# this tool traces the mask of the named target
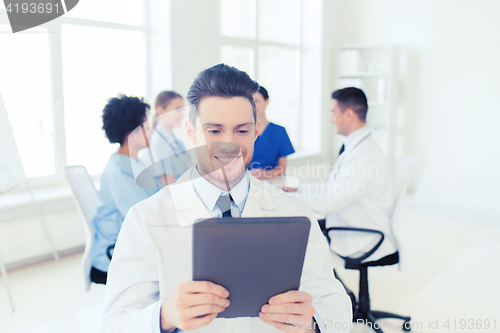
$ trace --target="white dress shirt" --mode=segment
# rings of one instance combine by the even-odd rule
[[[349,227],[373,229],[381,231],[385,234],[385,239],[378,250],[364,261],[377,260],[396,251],[394,240],[390,227],[390,223],[394,202],[394,184],[393,174],[388,161],[368,129],[364,127],[349,134],[345,139],[345,151],[339,155],[327,181],[314,184],[306,184],[299,187],[296,197],[306,202],[312,210],[326,215],[326,227]],[[371,249],[380,239],[380,235],[341,231],[343,232],[331,232],[331,250],[343,256],[357,257]]]
[[[246,172],[243,178],[229,191],[223,191],[211,183],[201,176],[196,167],[192,167],[192,181],[194,189],[196,193],[202,201],[212,217],[221,217],[222,213],[220,209],[216,204],[220,196],[226,196],[230,195],[233,199],[231,202],[231,213],[232,217],[241,217],[247,198],[250,184],[248,177],[248,172]]]
[[[192,226],[196,221],[211,218],[213,213],[220,214],[219,208],[210,209],[215,199],[201,197],[196,193],[206,186],[199,177],[193,180],[193,170],[188,170],[177,182],[164,188],[154,195],[131,208],[123,224],[109,268],[101,333],[128,333],[137,332],[160,333],[160,312],[163,300],[173,294],[178,284],[192,280]],[[322,332],[350,332],[352,317],[350,301],[339,281],[334,278],[330,261],[328,246],[310,209],[304,204],[271,185],[262,182],[247,174],[239,183],[245,185],[248,180],[248,193],[241,217],[302,216],[307,216],[312,221],[300,284],[300,289],[309,293],[313,299],[312,304],[316,311],[315,319]],[[232,319],[216,318],[208,325],[192,331],[207,333],[244,332],[275,333],[280,331],[257,318],[238,318]],[[237,199],[240,195],[240,189],[230,193]],[[246,186],[241,186],[243,193]],[[219,195],[215,190],[213,196]]]

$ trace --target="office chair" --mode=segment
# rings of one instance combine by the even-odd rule
[[[90,290],[91,281],[90,278],[91,264],[90,253],[94,240],[94,230],[92,224],[92,220],[96,214],[101,202],[99,195],[89,174],[84,166],[78,165],[76,166],[68,166],[65,168],[66,176],[70,184],[77,207],[84,221],[85,243],[85,248],[81,265],[84,278],[84,285],[85,291]]]
[[[387,312],[371,310],[370,305],[368,282],[368,268],[370,267],[391,265],[398,264],[400,260],[400,248],[398,242],[397,233],[393,233],[397,230],[395,223],[402,197],[404,194],[411,174],[417,163],[417,158],[413,156],[404,156],[399,160],[395,175],[395,196],[396,198],[390,218],[391,222],[391,230],[396,240],[396,247],[397,251],[378,260],[363,262],[367,259],[380,247],[386,237],[381,231],[370,229],[346,227],[336,227],[326,228],[324,232],[329,244],[331,243],[330,232],[352,231],[357,232],[376,234],[380,236],[378,243],[371,249],[360,257],[355,258],[339,256],[344,260],[346,269],[359,270],[359,290],[358,301],[355,303],[353,311],[353,322],[361,320],[372,328],[376,333],[383,333],[382,329],[376,325],[376,321],[380,319],[400,319],[404,321],[402,327],[403,331],[407,332],[411,332],[411,317],[399,315]]]

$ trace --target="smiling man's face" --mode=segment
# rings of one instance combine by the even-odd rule
[[[228,190],[237,184],[243,177],[253,157],[254,143],[256,136],[256,126],[252,106],[249,100],[243,97],[225,98],[212,96],[203,98],[199,104],[195,128],[189,121],[187,125],[187,133],[192,143],[201,149],[197,149],[198,170],[203,177],[216,186],[224,190]],[[205,145],[209,149],[203,149]]]

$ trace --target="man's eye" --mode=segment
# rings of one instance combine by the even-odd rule
[[[238,133],[242,134],[246,134],[250,132],[247,130],[239,130]]]
[[[220,130],[209,130],[208,132],[211,134],[216,134],[220,133]]]

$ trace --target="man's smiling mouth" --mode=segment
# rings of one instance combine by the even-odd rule
[[[237,155],[239,156],[231,157],[224,157],[214,156],[214,158],[221,162],[226,163],[230,163],[234,161],[242,155]]]

